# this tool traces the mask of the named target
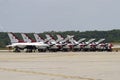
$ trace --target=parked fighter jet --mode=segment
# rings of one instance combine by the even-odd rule
[[[38,35],[39,34],[34,34],[34,36],[36,40],[36,41],[41,42],[43,42],[49,45],[48,50],[50,51],[54,51],[54,52],[59,50],[60,46],[59,48],[59,43],[58,45],[54,38],[50,35],[46,34],[46,39],[45,40]]]
[[[93,45],[92,50],[95,51],[104,51],[105,49],[105,43],[102,43],[106,40],[104,38],[97,41],[98,42],[93,42],[92,45]]]
[[[73,39],[68,40],[73,44],[73,46],[72,50],[75,51],[81,51],[84,47],[85,43],[85,39],[87,38],[83,38],[78,41],[76,41],[76,40],[72,38]]]
[[[83,51],[91,51],[91,50],[93,46],[92,42],[96,40],[94,39],[95,38],[91,39],[83,44],[85,45],[84,46]]]
[[[9,39],[10,37],[11,44],[6,46],[6,47],[10,48],[14,48],[14,52],[21,52],[19,51],[25,49],[27,44],[22,40],[20,40],[12,33],[8,33]]]
[[[48,49],[49,45],[43,42],[35,42],[35,40],[33,40],[27,35],[23,33],[21,34],[22,36],[24,41],[31,45],[30,47],[34,48],[32,49],[28,52],[31,52],[31,50],[36,49],[40,52],[44,52]]]
[[[62,47],[61,48],[62,51],[70,51],[71,50],[73,45],[69,40],[73,38],[75,36],[71,35],[73,36],[67,35],[68,36],[64,39],[61,35],[57,35],[57,37],[59,41],[59,43],[60,43]]]
[[[49,47],[49,51],[55,51],[53,52],[60,51],[61,50],[62,44],[59,43],[59,39],[56,41],[53,36],[46,34],[46,38],[49,39],[48,43]]]

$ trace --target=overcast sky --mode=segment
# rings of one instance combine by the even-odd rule
[[[58,31],[77,30],[81,31],[92,30],[103,30],[120,29],[120,0],[0,0],[0,31],[19,32],[41,32],[55,30],[53,31]]]

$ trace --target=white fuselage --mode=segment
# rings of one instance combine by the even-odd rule
[[[39,49],[40,48],[44,48],[48,47],[48,45],[43,43],[44,42],[35,42],[31,43],[27,42],[28,43],[11,43],[13,44],[6,46],[9,47],[16,48],[14,47],[24,48],[28,46],[33,46]]]

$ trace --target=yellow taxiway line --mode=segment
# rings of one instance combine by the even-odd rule
[[[97,79],[87,78],[77,76],[73,76],[69,75],[60,74],[46,73],[42,72],[30,71],[17,69],[4,68],[0,67],[1,72],[2,71],[15,72],[25,73],[29,74],[40,75],[49,76],[56,77],[60,77],[68,79],[79,80],[95,80]]]

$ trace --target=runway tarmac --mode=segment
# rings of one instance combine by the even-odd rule
[[[50,52],[42,53],[16,53],[3,51],[1,52],[0,53],[0,80],[120,80],[120,52],[58,52],[54,53]]]

